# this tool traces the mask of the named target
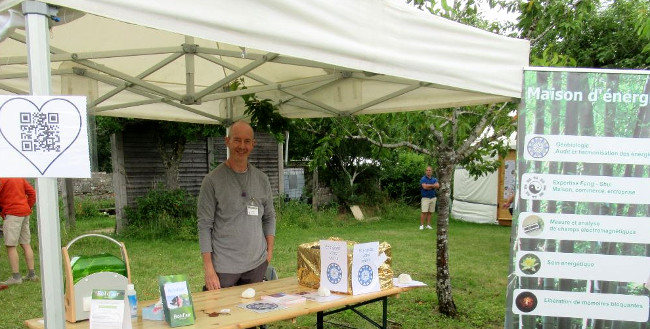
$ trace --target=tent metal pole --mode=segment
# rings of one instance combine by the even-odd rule
[[[321,82],[329,82],[341,79],[341,74],[337,73],[325,75],[279,83],[269,82],[261,81],[254,78],[253,79],[266,84],[259,86],[253,86],[246,89],[241,89],[233,91],[226,91],[218,93],[214,93],[202,98],[204,102],[210,101],[254,93],[276,90],[282,90],[283,88],[287,88]],[[247,73],[246,77],[250,77]]]
[[[195,69],[194,54],[190,52],[187,52],[184,57],[185,57],[186,81],[186,94],[190,95],[194,94],[195,90]],[[194,38],[189,36],[185,36],[185,44],[183,45],[184,49],[186,47],[190,49],[196,46],[194,43]]]
[[[196,99],[200,99],[209,94],[228,83],[264,64],[272,61],[279,55],[275,53],[269,53],[250,63],[220,80],[202,90],[194,95]]]
[[[45,328],[50,329],[56,328],[65,329],[62,265],[59,216],[58,207],[57,178],[37,178],[38,204],[37,210],[38,226],[39,250],[42,290],[43,310]],[[51,94],[51,84],[48,13],[48,5],[42,2],[32,1],[26,1],[21,5],[25,16],[28,54],[30,86],[32,95],[43,95],[47,96]]]
[[[182,53],[174,53],[162,61],[151,67],[135,77],[138,79],[142,79],[157,71],[172,62],[178,58],[182,56]],[[92,108],[103,102],[111,97],[128,88],[126,84],[122,84],[122,85],[110,91],[88,104],[88,108]],[[98,80],[94,77],[91,78]],[[87,73],[84,74],[87,75]]]

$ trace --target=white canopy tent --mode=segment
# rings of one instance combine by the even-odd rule
[[[59,9],[52,15],[61,21],[55,22],[50,35],[53,93],[61,93],[61,76],[75,74],[98,81],[98,92],[89,103],[89,114],[207,123],[219,123],[229,116],[226,110],[229,97],[242,95],[243,91],[228,91],[228,83],[242,78],[248,93],[253,92],[261,99],[272,99],[285,117],[318,117],[420,110],[506,101],[520,96],[522,69],[528,62],[529,42],[504,37],[459,24],[393,1],[364,0],[360,1],[218,1],[192,1],[188,3],[167,0],[101,1],[58,0],[48,2]],[[29,93],[25,36],[19,29],[12,29],[9,10],[14,9],[14,16],[20,15],[20,1],[0,0],[0,11],[6,15],[0,19],[6,38],[0,45],[0,93]],[[238,119],[244,112],[236,97],[232,119]]]
[[[493,224],[497,224],[497,211],[498,203],[497,199],[498,185],[498,172],[488,173],[478,178],[471,177],[466,169],[457,166],[454,172],[454,181],[453,200],[451,208],[451,216],[460,220],[477,223]]]
[[[270,1],[258,0],[243,1],[109,0],[98,1],[70,0],[34,1],[0,0],[0,94],[67,94],[62,82],[66,77],[77,76],[89,78],[89,114],[204,123],[221,123],[239,119],[244,111],[237,96],[253,92],[261,99],[269,99],[279,106],[281,114],[290,118],[353,115],[430,109],[499,102],[520,98],[523,67],[528,64],[529,45],[527,41],[507,38],[439,18],[405,4],[387,0]],[[39,232],[45,323],[47,328],[64,328],[63,314],[60,242],[55,179],[39,177]],[[247,91],[228,89],[229,83],[240,78]]]
[[[464,168],[459,166],[454,170],[453,185],[453,199],[451,207],[451,216],[460,220],[477,223],[494,224],[499,224],[498,212],[499,200],[499,193],[504,193],[499,188],[499,175],[504,175],[498,170],[491,173],[487,173],[477,178],[470,176],[469,172]],[[510,151],[514,152],[516,148],[517,136],[516,131],[509,136],[507,141]],[[509,161],[505,159],[500,159],[505,162],[507,172]],[[513,167],[515,162],[512,162]]]

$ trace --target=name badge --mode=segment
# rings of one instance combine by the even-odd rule
[[[258,207],[256,206],[248,205],[247,208],[247,214],[251,216],[258,216]]]

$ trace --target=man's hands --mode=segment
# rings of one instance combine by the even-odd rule
[[[205,285],[208,290],[213,290],[221,288],[219,279],[217,274],[213,267],[212,258],[212,252],[203,252],[202,256],[204,271],[205,281]]]
[[[266,238],[267,246],[267,262],[270,264],[272,258],[274,246],[274,236],[270,235],[268,235],[264,238]]]
[[[218,276],[214,270],[213,268],[211,271],[206,271],[205,274],[205,284],[207,289],[210,290],[214,290],[219,289],[221,288],[220,283]]]
[[[426,190],[437,189],[439,188],[439,183],[430,184],[424,183],[422,183],[422,188]]]

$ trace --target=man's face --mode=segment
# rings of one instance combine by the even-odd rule
[[[425,172],[427,177],[431,177],[432,175],[432,168],[427,168]]]
[[[230,152],[230,157],[238,160],[247,159],[255,144],[254,136],[252,130],[249,126],[242,124],[232,125],[230,132],[230,136],[226,138],[226,144]]]

